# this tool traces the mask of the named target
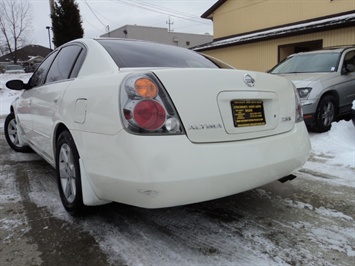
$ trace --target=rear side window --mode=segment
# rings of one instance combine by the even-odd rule
[[[103,39],[101,40],[97,40],[107,51],[111,56],[119,68],[140,67],[167,67],[190,68],[218,68],[218,66],[203,56],[193,51],[183,48],[160,44],[147,42],[124,40],[115,40]]]
[[[59,52],[59,53],[53,62],[52,66],[51,66],[46,79],[46,83],[58,81],[70,78],[71,77],[70,75],[74,67],[74,65],[79,56],[83,49],[81,46],[77,45],[70,45],[62,48]]]

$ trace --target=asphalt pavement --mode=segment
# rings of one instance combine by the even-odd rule
[[[67,214],[61,205],[57,189],[54,169],[34,153],[24,154],[14,152],[8,146],[1,131],[0,141],[0,265],[181,265],[355,265],[355,231],[354,227],[355,211],[354,188],[344,186],[332,186],[321,180],[327,177],[320,173],[301,170],[297,172],[298,178],[283,184],[275,182],[263,187],[233,196],[213,201],[185,206],[154,210],[143,209],[115,203],[95,208],[85,217],[74,218]]]

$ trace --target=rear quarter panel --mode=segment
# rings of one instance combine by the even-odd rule
[[[122,130],[122,124],[120,120],[119,105],[119,89],[121,81],[125,74],[119,74],[117,70],[116,74],[112,74],[98,75],[84,78],[77,78],[70,86],[67,90],[63,98],[62,104],[59,117],[61,117],[63,122],[70,130],[90,132],[97,134],[105,134],[112,135]]]

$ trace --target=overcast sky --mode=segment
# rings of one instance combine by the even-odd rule
[[[203,34],[206,33],[213,34],[212,23],[210,20],[201,19],[200,16],[214,4],[217,0],[153,0],[75,0],[79,5],[80,13],[82,18],[84,31],[84,37],[98,37],[103,34],[110,28],[110,31],[128,24],[133,25],[148,26],[168,28],[169,15],[172,23],[170,26],[173,31],[178,32],[182,32]],[[29,38],[29,43],[42,45],[49,48],[49,41],[48,32],[45,26],[51,26],[49,0],[29,0],[32,6],[33,24],[33,31]]]

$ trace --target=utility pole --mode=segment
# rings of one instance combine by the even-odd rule
[[[46,28],[48,32],[49,43],[49,47],[50,51],[52,50],[51,47],[51,42],[50,31],[51,27],[50,26],[46,26]]]
[[[52,21],[52,15],[54,15],[54,1],[56,0],[49,0],[50,10],[50,15]],[[49,26],[46,26],[47,32],[48,30],[49,46],[51,52],[51,49],[52,51],[51,46],[52,41],[50,35],[50,30],[53,28]]]
[[[169,20],[165,22],[167,23],[166,24],[170,25],[168,26],[168,30],[169,32],[174,30],[171,30],[171,25],[172,25],[175,23],[171,21],[170,18],[170,17],[169,15]]]

